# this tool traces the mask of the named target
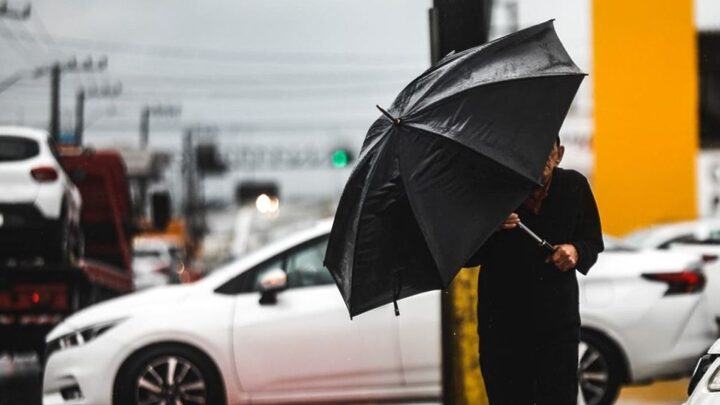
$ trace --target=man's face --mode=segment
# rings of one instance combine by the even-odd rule
[[[552,173],[553,169],[559,165],[563,157],[564,153],[564,146],[555,143],[552,150],[549,155],[545,166],[543,170],[543,183],[546,184],[550,177]]]

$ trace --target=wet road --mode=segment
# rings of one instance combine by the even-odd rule
[[[40,374],[39,367],[34,357],[26,356],[20,356],[11,361],[7,356],[0,357],[0,405],[37,405],[41,404],[40,387]],[[678,405],[683,403],[687,397],[686,392],[688,379],[653,384],[648,386],[630,387],[622,390],[616,405]]]
[[[652,384],[647,386],[631,387],[623,389],[619,399],[615,405],[675,405],[682,404],[687,398],[687,393],[688,379],[683,379],[679,380]]]
[[[37,358],[34,356],[18,356],[11,361],[9,357],[5,356],[0,356],[0,405],[37,405],[41,404],[41,378],[39,366],[37,362]]]

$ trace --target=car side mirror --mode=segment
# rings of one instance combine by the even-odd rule
[[[287,288],[287,274],[281,268],[274,268],[260,275],[259,284],[261,295],[259,302],[262,305],[271,305],[277,303],[277,294]]]

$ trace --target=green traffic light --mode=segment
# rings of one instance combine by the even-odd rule
[[[349,156],[347,151],[343,149],[340,149],[333,152],[331,156],[331,162],[334,167],[339,168],[343,168],[347,166],[349,162]]]

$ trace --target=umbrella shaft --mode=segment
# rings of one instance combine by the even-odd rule
[[[543,239],[541,238],[521,222],[518,222],[518,226],[526,233],[538,243],[538,245],[544,248],[550,252],[552,252],[555,250],[553,245],[552,245]]]

